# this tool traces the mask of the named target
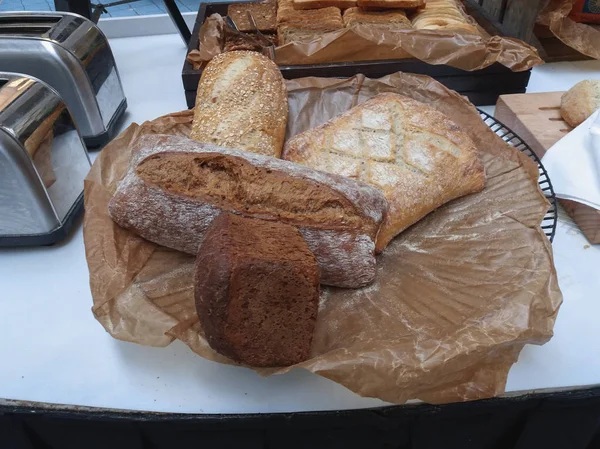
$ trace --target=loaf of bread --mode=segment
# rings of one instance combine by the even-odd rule
[[[284,45],[291,42],[307,42],[321,37],[326,33],[339,30],[344,28],[341,11],[338,7],[330,7],[312,10],[295,10],[293,0],[279,0],[277,13],[278,39],[279,45]]]
[[[222,212],[226,211],[249,217],[286,223],[297,227],[316,256],[321,270],[321,282],[330,285],[355,288],[369,284],[375,278],[375,241],[387,209],[387,201],[377,188],[345,177],[324,173],[286,161],[246,152],[226,149],[176,136],[146,135],[136,141],[128,171],[109,204],[109,214],[116,223],[155,243],[195,255],[210,223]]]
[[[296,10],[319,9],[329,7],[336,7],[342,9],[354,7],[357,5],[357,0],[293,0],[293,5]]]
[[[195,300],[197,312],[208,343],[213,349],[235,361],[256,367],[278,367],[292,365],[306,360],[309,356],[319,303],[319,270],[317,262],[297,228],[286,224],[243,217],[223,212],[212,222],[199,249],[195,269]]]
[[[577,127],[593,114],[596,110],[600,109],[600,80],[585,80],[578,83],[562,96],[561,101],[561,114],[564,120],[572,127]]]
[[[392,30],[403,29],[411,29],[412,25],[405,12],[399,9],[394,10],[376,11],[368,11],[357,7],[347,9],[343,15],[343,19],[345,27],[351,27],[355,25],[364,24],[379,28],[383,28]]]
[[[412,24],[415,29],[432,30],[459,31],[472,34],[479,34],[477,28],[469,22],[467,17],[459,8],[455,0],[428,0],[425,6],[417,12],[412,19]]]
[[[259,2],[239,3],[230,4],[227,10],[227,14],[235,23],[239,31],[244,32],[252,32],[256,31],[249,19],[248,12],[252,14],[258,30],[262,32],[276,32],[276,22],[277,4],[275,0],[267,0]]]
[[[211,60],[202,73],[197,92],[191,138],[199,141],[275,157],[280,157],[286,131],[288,110],[287,93],[282,75],[273,61],[259,53],[246,51],[233,51],[220,54]]]
[[[396,8],[407,9],[413,9],[422,7],[426,4],[426,0],[358,0],[358,6],[362,8],[390,9]]]
[[[396,235],[448,201],[483,189],[485,184],[485,173],[476,148],[470,137],[447,117],[430,106],[397,94],[380,94],[322,125],[295,136],[286,143],[283,154],[284,159],[307,165],[316,169],[349,177],[378,186],[385,193],[390,208],[377,240],[376,252],[381,252]]]

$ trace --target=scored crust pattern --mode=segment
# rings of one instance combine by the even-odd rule
[[[483,169],[473,142],[454,124],[444,115],[413,100],[394,94],[382,94],[318,128],[303,133],[293,138],[286,144],[283,157],[325,171],[342,175],[375,185],[383,190],[390,204],[390,208],[377,242],[377,250],[381,252],[394,236],[439,206],[452,199],[481,190],[485,185]]]

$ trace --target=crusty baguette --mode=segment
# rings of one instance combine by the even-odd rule
[[[345,11],[344,10],[343,19],[345,27],[352,27],[353,25],[364,24],[392,29],[409,29],[413,27],[405,12],[399,9],[395,10],[379,11],[369,11],[356,7],[354,8],[350,8]]]
[[[235,22],[240,32],[254,32],[255,28],[251,24],[247,13],[251,12],[259,31],[264,32],[276,32],[276,22],[277,4],[275,0],[267,0],[262,2],[238,3],[228,5],[227,14]]]
[[[207,229],[216,216],[225,211],[253,218],[276,221],[296,226],[317,258],[321,271],[321,283],[343,287],[359,287],[373,282],[375,275],[375,241],[387,209],[387,202],[381,192],[372,186],[340,176],[325,173],[283,160],[242,151],[227,149],[177,136],[145,135],[135,143],[129,169],[109,204],[109,214],[116,223],[155,243],[191,254],[196,253]]]
[[[288,113],[287,93],[283,78],[275,63],[260,53],[244,51],[232,51],[218,55],[210,61],[202,73],[197,92],[192,131],[190,137],[195,140],[276,157],[280,156],[284,140]]]
[[[600,109],[600,80],[585,80],[578,83],[562,96],[561,101],[561,114],[564,120],[572,127],[577,127],[593,114],[596,110]]]
[[[293,0],[293,5],[294,9],[299,10],[319,9],[329,7],[336,7],[341,9],[345,9],[357,6],[357,0]]]
[[[448,201],[483,189],[485,184],[485,173],[477,151],[472,140],[447,117],[430,106],[397,94],[380,94],[322,125],[295,136],[286,143],[283,154],[284,159],[304,164],[317,169],[357,179],[378,186],[385,193],[390,208],[378,237],[376,250],[380,252],[399,233]]]
[[[366,8],[374,8],[393,9],[397,8],[406,9],[412,9],[419,8],[424,6],[427,0],[358,0],[358,6]]]

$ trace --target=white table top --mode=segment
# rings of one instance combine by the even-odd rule
[[[22,249],[0,249],[0,378],[0,398],[124,409],[195,413],[246,413],[346,409],[386,405],[379,400],[362,398],[333,382],[301,370],[264,379],[248,369],[217,364],[196,356],[182,343],[176,342],[166,348],[151,348],[114,340],[93,317],[81,226],[80,222],[66,242],[51,247]],[[564,299],[556,324],[554,338],[543,347],[526,346],[508,377],[507,392],[526,392],[550,389],[565,389],[600,384],[600,272],[600,245],[590,247],[578,228],[561,215],[554,244],[555,260]],[[186,51],[178,35],[116,39],[111,41],[129,104],[125,126],[133,121],[140,122],[186,108],[180,70]],[[534,70],[529,92],[565,90],[581,79],[600,76],[600,61],[545,65]]]

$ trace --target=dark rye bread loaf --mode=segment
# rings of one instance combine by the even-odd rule
[[[198,252],[195,273],[195,299],[197,312],[207,340],[213,349],[235,361],[257,367],[276,367],[287,366],[302,362],[309,357],[318,308],[319,294],[319,270],[316,260],[297,228],[281,223],[248,218],[228,213],[221,213],[212,223]]]
[[[247,152],[227,149],[174,136],[145,135],[135,143],[129,169],[109,204],[109,214],[116,223],[155,243],[195,255],[210,224],[223,211],[271,221],[277,221],[296,226],[319,261],[322,283],[340,287],[357,288],[371,283],[375,277],[374,245],[387,208],[387,201],[377,188],[342,176],[324,173],[295,163]]]

